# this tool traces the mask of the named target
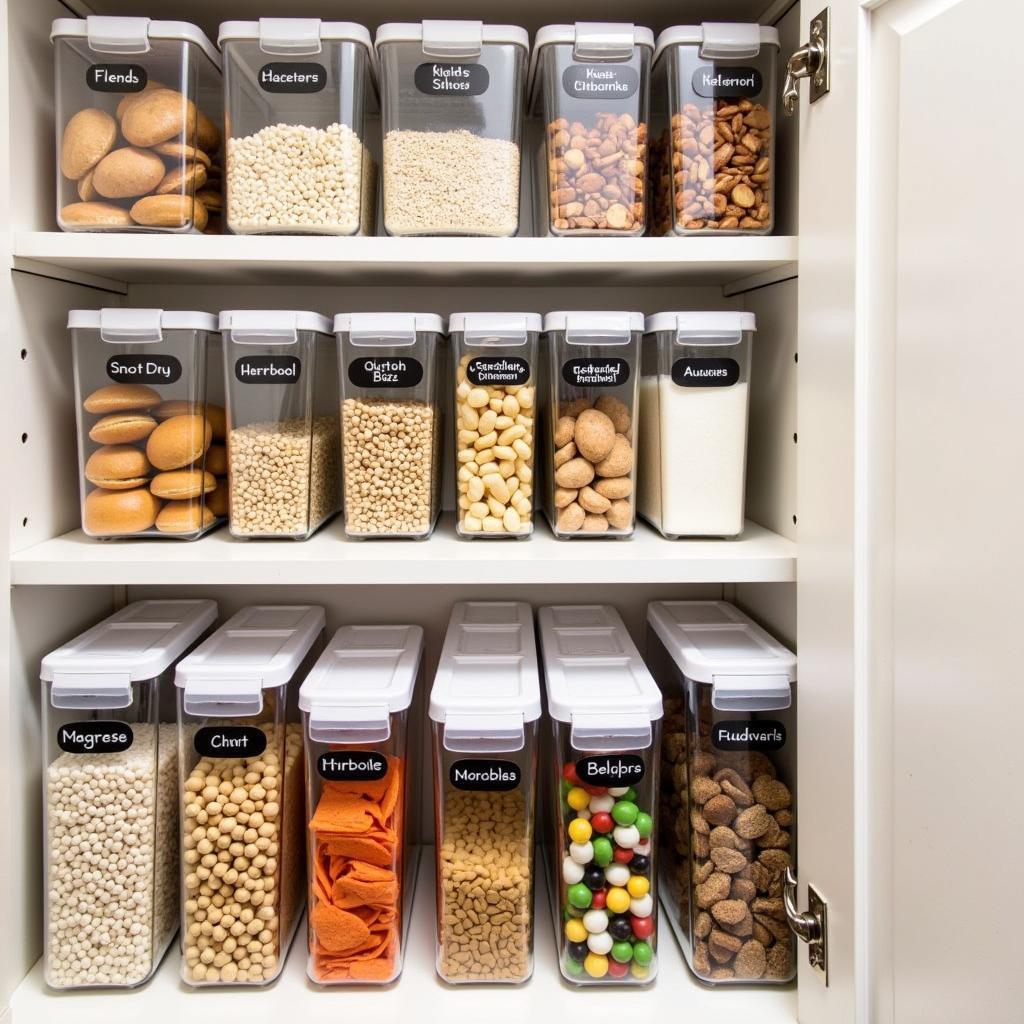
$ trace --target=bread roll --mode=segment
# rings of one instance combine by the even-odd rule
[[[104,414],[118,412],[147,410],[161,402],[160,395],[153,389],[145,385],[133,384],[111,384],[99,388],[87,397],[83,404],[87,413]]]
[[[96,486],[111,490],[126,490],[146,485],[151,467],[146,455],[139,449],[129,444],[104,446],[94,451],[87,461],[84,472],[87,479]]]
[[[106,445],[123,444],[145,440],[157,425],[156,419],[143,412],[125,412],[107,415],[95,423],[89,431],[89,438],[97,443]]]
[[[156,518],[155,525],[160,532],[172,534],[183,534],[192,533],[213,525],[215,518],[214,514],[199,501],[170,501],[165,505]]]
[[[148,438],[146,452],[150,462],[159,470],[166,471],[188,467],[205,453],[212,441],[212,428],[204,417],[195,415],[181,415],[162,421]]]
[[[199,498],[203,494],[214,490],[217,482],[213,474],[198,469],[190,468],[157,474],[150,482],[150,488],[153,494],[161,498],[172,500],[182,500]]]
[[[86,497],[83,514],[83,524],[85,532],[90,535],[100,537],[139,533],[152,528],[163,503],[145,487],[132,490],[118,491],[99,489],[90,492]]]

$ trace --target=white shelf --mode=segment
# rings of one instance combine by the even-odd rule
[[[595,239],[545,238],[420,238],[284,236],[222,236],[36,232],[16,232],[14,239],[14,267],[59,277],[63,274],[98,276],[117,283],[288,284],[431,284],[528,283],[564,287],[574,284],[729,284],[749,277],[769,275],[780,277],[795,275],[798,242],[794,236]]]
[[[531,981],[521,986],[447,986],[436,977],[434,966],[433,852],[428,848],[423,851],[403,974],[397,982],[387,988],[353,987],[322,989],[310,984],[305,975],[304,922],[300,928],[280,979],[270,988],[190,989],[179,980],[179,956],[173,946],[155,977],[143,988],[125,992],[53,993],[45,988],[39,962],[16,991],[12,999],[10,1024],[32,1024],[59,1019],[77,1024],[164,1024],[229,1019],[254,1024],[341,1019],[401,1024],[419,1021],[480,1022],[518,1024],[593,1019],[632,1021],[659,1017],[711,1024],[794,1024],[798,1015],[794,986],[744,986],[711,988],[697,983],[689,972],[672,934],[664,919],[659,932],[659,972],[656,981],[644,988],[608,985],[577,988],[562,981],[558,968],[544,884],[538,885],[536,896],[535,970]]]
[[[75,531],[11,555],[11,582],[16,585],[87,585],[102,581],[111,585],[184,584],[477,584],[486,580],[509,580],[519,583],[645,583],[794,582],[797,545],[783,537],[751,522],[739,539],[666,540],[642,523],[630,540],[588,539],[557,541],[542,522],[532,538],[519,540],[458,540],[449,514],[428,541],[390,540],[362,541],[345,539],[339,518],[305,542],[237,540],[224,527],[198,541],[150,540],[99,542]]]

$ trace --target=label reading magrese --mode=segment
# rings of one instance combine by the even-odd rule
[[[751,97],[760,93],[763,88],[763,78],[759,70],[753,67],[710,64],[700,66],[695,69],[692,76],[693,90],[697,95],[708,98],[724,98]]]
[[[569,386],[582,388],[589,387],[617,387],[628,382],[630,375],[630,367],[627,360],[615,357],[595,357],[591,358],[574,358],[562,363],[562,378]]]
[[[467,379],[473,386],[524,386],[530,379],[530,370],[528,362],[523,358],[515,356],[479,356],[471,359],[466,368]]]
[[[258,355],[239,357],[235,363],[235,375],[237,380],[243,383],[280,383],[289,384],[298,382],[301,374],[301,360],[294,356]]]
[[[348,368],[348,376],[351,383],[357,387],[366,388],[410,388],[419,384],[423,377],[423,366],[419,360],[409,357],[363,357],[350,362]]]
[[[118,383],[168,384],[176,382],[181,376],[182,368],[180,361],[176,357],[168,355],[140,355],[128,354],[109,357],[106,364],[106,371],[108,378]]]
[[[643,780],[645,773],[645,766],[642,758],[635,754],[605,754],[585,756],[576,762],[576,771],[580,780],[591,785],[604,786],[631,786]]]
[[[715,722],[712,727],[711,743],[716,749],[728,751],[777,751],[786,744],[786,728],[782,722],[775,720],[730,720]]]
[[[511,791],[521,784],[521,769],[516,763],[497,759],[463,759],[454,762],[449,769],[449,778],[452,786],[457,789],[467,791]]]
[[[629,98],[637,92],[639,85],[639,76],[637,70],[627,65],[577,64],[566,67],[562,75],[563,90],[572,98],[605,100],[610,98],[619,99]]]
[[[672,380],[676,385],[684,387],[724,387],[736,384],[739,379],[740,371],[738,362],[730,358],[702,357],[680,358],[674,362],[671,369]]]
[[[258,82],[262,90],[273,93],[315,93],[323,90],[327,83],[327,72],[324,66],[318,63],[280,62],[272,62],[262,66],[258,76]]]
[[[131,726],[125,723],[114,721],[93,720],[62,725],[57,728],[57,742],[60,749],[68,753],[79,754],[118,753],[129,749],[133,742],[133,732]]]
[[[418,65],[414,73],[414,82],[417,89],[423,94],[441,96],[477,96],[483,94],[489,86],[489,73],[487,68],[481,64],[432,62]]]
[[[86,82],[89,89],[94,91],[115,93],[135,93],[143,91],[148,82],[147,71],[139,64],[93,64],[86,69]]]
[[[374,751],[356,750],[336,750],[322,752],[317,758],[317,771],[321,778],[331,781],[377,781],[384,778],[388,770],[388,763],[386,757]]]
[[[267,744],[267,738],[263,730],[253,726],[207,726],[199,728],[195,734],[193,743],[197,753],[204,757],[255,757],[263,753]]]

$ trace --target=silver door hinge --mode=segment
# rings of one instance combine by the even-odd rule
[[[808,957],[810,965],[823,976],[825,986],[828,987],[827,904],[813,886],[808,885],[808,911],[802,913],[798,910],[797,899],[797,879],[790,865],[786,870],[785,882],[783,890],[783,901],[789,927],[808,947]]]
[[[809,102],[813,103],[830,91],[829,37],[830,33],[830,8],[826,7],[811,21],[809,41],[794,52],[788,60],[782,98],[784,111],[787,116],[792,116],[797,107],[799,96],[798,83],[801,78],[810,78],[810,91]]]

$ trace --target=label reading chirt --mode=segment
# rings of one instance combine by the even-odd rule
[[[226,726],[204,726],[196,731],[193,742],[196,752],[204,757],[254,757],[263,753],[267,745],[266,734],[260,729],[253,726]]]
[[[616,387],[624,384],[630,379],[630,367],[627,360],[615,357],[595,357],[593,358],[576,358],[568,360],[562,364],[562,378],[571,387],[583,388],[588,387]]]
[[[530,380],[530,366],[524,358],[513,356],[478,356],[469,361],[466,371],[467,378],[473,386],[493,386],[524,385]]]
[[[93,64],[86,69],[86,83],[88,88],[93,91],[113,93],[137,93],[143,91],[148,82],[147,71],[139,64]]]
[[[366,357],[351,361],[348,367],[348,376],[351,383],[357,387],[368,388],[410,388],[419,384],[423,377],[423,366],[419,360],[407,357]]]
[[[477,96],[483,94],[489,86],[489,73],[486,67],[480,64],[431,62],[418,65],[414,73],[414,82],[417,89],[426,95]]]
[[[449,772],[449,779],[454,788],[467,791],[511,791],[521,784],[521,769],[516,763],[497,759],[463,759],[452,763]]]
[[[779,751],[786,743],[786,728],[782,722],[775,720],[731,720],[715,722],[712,727],[711,744],[717,749],[727,751]]]
[[[107,358],[106,371],[108,378],[118,383],[167,384],[176,382],[181,376],[182,368],[180,361],[176,357],[168,355],[118,355]]]
[[[240,357],[235,362],[235,375],[237,380],[243,383],[294,383],[299,380],[301,373],[301,360],[296,356],[257,355]]]
[[[693,90],[697,95],[708,98],[726,98],[749,97],[759,94],[763,88],[763,77],[758,69],[748,66],[734,66],[711,64],[698,66],[694,71],[692,77]]]
[[[125,723],[114,721],[93,720],[62,725],[57,728],[57,744],[62,751],[74,754],[118,753],[128,750],[133,742],[133,732],[131,726]]]
[[[262,66],[258,76],[258,83],[263,91],[274,93],[315,93],[323,90],[327,83],[327,72],[324,66],[318,63],[282,62],[272,62]]]
[[[388,762],[384,756],[374,751],[325,751],[317,757],[317,770],[320,777],[330,781],[377,781],[384,778],[388,770]]]
[[[565,93],[572,97],[582,99],[624,99],[635,95],[639,87],[639,76],[637,70],[627,64],[618,66],[598,64],[577,65],[567,66],[562,74],[562,83]]]
[[[644,778],[645,772],[644,760],[638,755],[632,754],[606,754],[588,756],[576,761],[576,772],[581,781],[592,785],[620,787],[624,785],[630,786],[640,782]]]
[[[739,380],[740,370],[738,362],[730,358],[703,357],[677,359],[672,365],[671,372],[672,382],[681,387],[724,387],[736,384]]]

